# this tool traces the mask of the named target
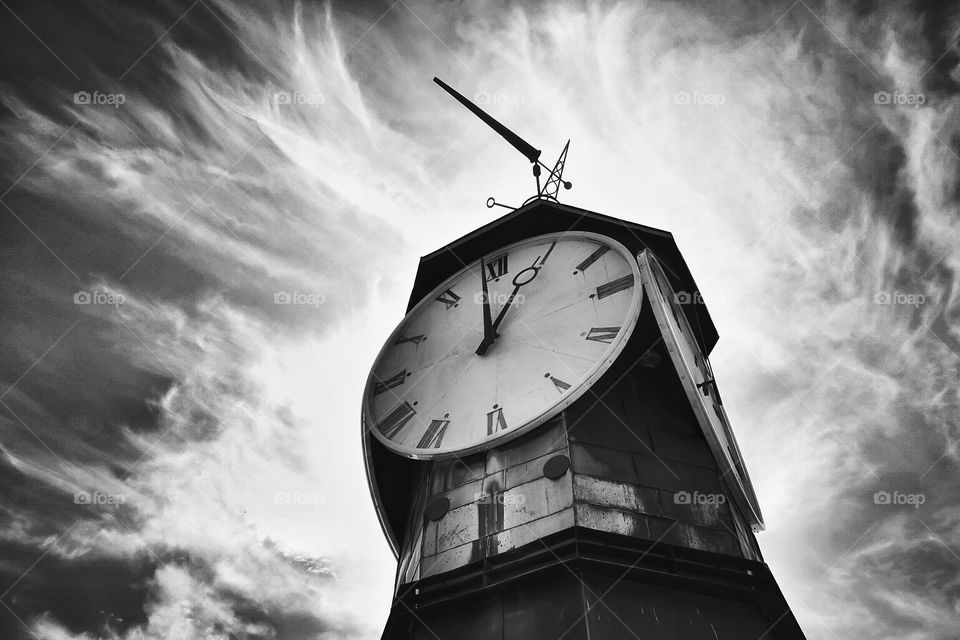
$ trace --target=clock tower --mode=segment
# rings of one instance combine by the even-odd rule
[[[368,484],[384,533],[399,560],[392,608],[383,639],[531,640],[635,638],[652,639],[800,639],[804,636],[761,555],[754,535],[763,529],[763,519],[707,357],[719,338],[695,283],[670,233],[561,204],[555,198],[567,150],[540,187],[538,151],[454,91],[437,81],[528,157],[535,168],[539,194],[514,211],[421,259],[406,317],[387,339],[372,368],[364,393],[362,435]]]

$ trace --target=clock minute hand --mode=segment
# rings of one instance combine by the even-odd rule
[[[498,328],[511,304],[515,298],[521,287],[525,286],[534,280],[537,276],[541,267],[535,265],[540,261],[540,256],[537,256],[532,266],[528,267],[517,274],[513,279],[514,288],[508,299],[501,310],[493,325],[493,330],[495,335]],[[521,282],[517,282],[519,278],[528,271],[533,271],[533,275]]]
[[[482,286],[482,308],[484,337],[481,343],[476,350],[476,354],[482,356],[493,343],[496,338],[495,330],[492,323],[488,287],[486,276],[486,265],[482,256],[480,259],[480,275]]]

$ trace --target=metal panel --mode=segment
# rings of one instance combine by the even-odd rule
[[[421,577],[427,577],[453,570],[480,559],[479,546],[477,541],[452,548],[429,557],[424,557],[421,563]]]
[[[573,508],[568,508],[559,512],[537,519],[530,521],[492,536],[488,548],[488,555],[499,554],[535,541],[548,535],[574,526],[575,522]]]
[[[602,447],[598,447],[572,442],[570,446],[573,471],[612,480],[638,484],[636,474],[630,453]]]
[[[774,640],[779,636],[768,618],[753,604],[636,582],[629,579],[618,580],[616,576],[602,576],[594,574],[583,574],[590,632],[592,638],[634,640],[641,638],[683,640],[743,640],[747,638],[763,638]]]
[[[574,497],[577,502],[583,502],[601,506],[613,507],[630,511],[656,514],[660,513],[659,497],[655,489],[628,484],[612,482],[585,475],[576,474],[574,478]]]
[[[504,492],[503,497],[504,514],[503,529],[509,529],[524,523],[570,507],[573,503],[571,479],[571,474],[567,474],[555,480],[540,478]]]
[[[562,415],[547,422],[536,431],[503,446],[492,449],[487,453],[486,473],[490,473],[514,466],[520,463],[566,447],[566,438],[563,425],[563,419]]]
[[[608,447],[620,450],[648,453],[653,451],[649,433],[639,420],[627,417],[622,410],[615,409],[621,406],[620,397],[615,391],[608,391],[604,397],[603,404],[598,403],[594,407],[583,412],[575,405],[568,414],[568,432],[571,440]],[[593,403],[587,401],[588,406]]]
[[[456,509],[450,510],[437,524],[437,553],[442,552],[446,550],[479,539],[479,512],[477,504],[468,504]]]
[[[588,640],[581,583],[578,577],[568,574],[555,579],[503,596],[503,640]]]
[[[650,535],[645,518],[639,514],[626,511],[587,504],[577,504],[575,507],[576,521],[579,526],[639,538],[649,539]]]
[[[469,482],[481,479],[484,475],[485,455],[480,455],[434,462],[430,472],[431,478],[430,495],[435,495]]]
[[[653,443],[653,451],[658,457],[717,469],[717,464],[706,442],[702,436],[697,437],[678,434],[651,428],[650,433]]]
[[[672,407],[666,404],[666,398],[658,395],[653,390],[645,389],[643,395],[626,395],[622,398],[628,423],[635,424],[651,429],[657,429],[692,435],[698,435],[700,431],[696,418],[688,407]],[[637,377],[643,376],[645,372],[641,367],[636,370]]]
[[[724,494],[717,494],[710,496],[695,495],[690,493],[678,494],[667,491],[661,491],[663,509],[664,515],[683,521],[722,529],[732,532],[734,528],[733,516]]]

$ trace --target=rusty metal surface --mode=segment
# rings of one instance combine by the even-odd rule
[[[436,521],[426,520],[420,515],[410,536],[417,541],[404,547],[401,559],[410,567],[401,572],[402,583],[410,582],[417,575],[425,577],[453,570],[486,556],[495,555],[574,525],[572,475],[568,472],[555,479],[544,478],[543,464],[558,453],[569,453],[562,417],[545,424],[541,430],[491,450],[483,456],[472,456],[461,461],[453,459],[433,462],[427,468],[424,486],[429,487],[430,499],[447,498],[450,502],[450,510]]]

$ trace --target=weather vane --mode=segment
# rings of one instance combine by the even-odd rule
[[[568,140],[552,170],[539,160],[541,152],[464,96],[435,76],[433,81],[481,119],[530,161],[536,182],[537,194],[526,200],[524,204],[535,199],[544,199],[557,201],[557,196],[561,183],[566,190],[572,189],[572,182],[562,180],[562,176],[570,142]],[[486,203],[488,208],[499,206],[513,210],[516,208],[496,202],[491,196]],[[541,185],[541,167],[550,172],[545,182]]]

